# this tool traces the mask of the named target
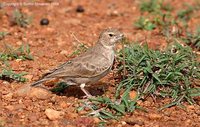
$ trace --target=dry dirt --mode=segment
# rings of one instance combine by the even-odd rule
[[[142,43],[147,41],[151,48],[161,48],[166,46],[165,38],[161,36],[157,30],[151,31],[146,31],[138,30],[133,27],[134,22],[140,15],[138,4],[139,4],[140,0],[56,0],[58,1],[50,0],[44,1],[40,0],[40,2],[47,2],[51,1],[57,3],[53,5],[38,6],[21,6],[9,7],[7,6],[0,9],[0,31],[8,31],[10,34],[6,36],[3,41],[16,47],[22,44],[30,44],[31,53],[34,57],[34,61],[11,61],[12,68],[17,72],[25,71],[29,73],[25,77],[29,79],[29,81],[25,83],[11,82],[0,80],[0,127],[28,127],[32,126],[61,127],[90,127],[97,126],[100,121],[99,118],[87,117],[83,114],[86,112],[76,112],[77,105],[82,99],[83,93],[77,88],[70,88],[65,91],[65,94],[59,95],[54,94],[39,88],[30,89],[27,87],[26,91],[30,91],[27,94],[23,91],[26,86],[35,81],[44,73],[69,59],[68,55],[72,53],[76,46],[81,42],[90,46],[94,45],[101,30],[110,27],[118,28],[131,40],[136,40]],[[155,102],[150,98],[147,99],[138,103],[149,111],[145,112],[138,110],[121,118],[119,121],[112,120],[108,120],[106,126],[127,127],[133,126],[136,127],[200,127],[200,111],[199,102],[195,105],[190,105],[185,102],[186,110],[178,107],[172,107],[159,112],[157,108],[170,101],[167,99],[159,99]],[[33,20],[30,26],[26,28],[22,28],[18,26],[10,26],[10,17],[14,8],[20,8],[23,12],[33,16]],[[114,92],[115,83],[112,73],[102,80],[104,83],[88,88],[93,95],[109,95]],[[180,1],[178,0],[167,0],[177,9],[181,8],[183,1],[193,3],[193,1],[187,0]],[[191,28],[195,28],[198,25],[200,18],[194,18],[189,23]],[[43,18],[48,18],[50,22],[48,26],[41,26],[39,21]],[[83,13],[77,13],[76,9],[78,5],[82,5],[85,10]],[[104,92],[101,87],[106,87]]]

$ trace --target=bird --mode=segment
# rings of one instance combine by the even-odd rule
[[[92,95],[85,89],[85,85],[90,84],[92,84],[96,82],[107,75],[111,70],[114,62],[115,52],[115,47],[116,43],[122,41],[123,37],[124,39],[124,34],[117,29],[113,28],[107,28],[102,31],[99,36],[98,40],[94,46],[90,48],[84,53],[62,64],[54,69],[43,75],[44,76],[37,81],[31,84],[32,88],[40,85],[46,81],[54,79],[60,79],[69,85],[80,85],[81,90],[84,92],[87,97],[91,97]]]

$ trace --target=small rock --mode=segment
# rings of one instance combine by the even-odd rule
[[[31,97],[35,97],[39,99],[47,99],[51,97],[53,95],[50,93],[51,92],[41,88],[32,88],[29,95]]]
[[[29,94],[30,94],[31,87],[29,86],[31,85],[25,85],[21,87],[14,92],[14,95],[17,96],[24,97],[28,95]]]
[[[110,16],[120,16],[121,14],[116,10],[112,11],[108,11],[107,14]]]
[[[46,116],[51,120],[56,120],[62,118],[64,114],[65,113],[61,111],[57,111],[52,109],[46,109],[45,112]]]
[[[82,13],[86,10],[82,7],[84,6],[78,5],[76,9],[76,12],[81,13]]]
[[[49,24],[49,20],[47,18],[43,18],[42,20],[41,18],[40,25],[48,25]]]
[[[140,125],[136,124],[132,127],[142,127]]]
[[[45,31],[48,31],[50,33],[54,33],[55,31],[55,29],[53,28],[48,27],[48,29],[47,27]]]
[[[49,120],[47,119],[39,119],[41,125],[46,126],[44,125],[48,126],[49,124]]]
[[[93,118],[94,122],[94,123],[98,123],[102,121],[98,118],[96,117]]]
[[[129,94],[130,99],[132,100],[136,99],[137,95],[137,92],[135,91],[130,91]]]
[[[8,101],[12,99],[13,95],[13,93],[8,93],[10,94],[7,94],[1,97],[4,99]]]
[[[14,106],[13,105],[9,105],[4,108],[8,109],[9,111],[13,111],[14,110]]]
[[[16,59],[15,61],[18,63],[19,63],[23,60],[21,59]]]
[[[130,125],[136,125],[140,126],[144,125],[144,122],[141,120],[136,119],[132,118],[127,118],[129,119],[125,120],[126,123]]]
[[[188,107],[188,109],[193,110],[195,109],[195,106],[194,105],[190,105],[186,107]]]
[[[71,112],[67,112],[67,115],[66,113],[65,118],[69,118],[69,117],[73,119],[77,118],[79,115],[77,113]]]
[[[87,111],[83,110],[82,110],[77,113],[80,115],[86,115],[87,113]]]
[[[18,45],[22,45],[22,41],[17,41],[16,44]]]
[[[190,119],[188,119],[184,122],[188,125],[192,122]]]
[[[6,85],[11,84],[7,81],[3,81],[2,83]]]
[[[62,107],[64,109],[68,107],[70,105],[64,101],[62,101],[61,103],[60,101],[60,105],[59,103],[60,107]]]
[[[162,116],[158,114],[152,113],[150,113],[149,116],[150,119],[153,120],[157,120],[161,118],[162,118]]]
[[[124,125],[128,124],[124,121],[121,121],[122,126],[123,125]]]
[[[66,55],[68,55],[68,51],[64,50],[63,50],[59,53],[62,55],[68,56]]]

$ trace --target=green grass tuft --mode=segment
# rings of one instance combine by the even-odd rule
[[[14,72],[13,70],[8,67],[6,68],[2,68],[2,70],[0,74],[0,79],[9,81],[13,81],[14,80],[19,82],[23,82],[27,81],[27,79],[23,77],[23,76],[27,74],[26,72],[19,73],[19,74]]]
[[[18,59],[25,60],[33,60],[33,57],[30,53],[30,49],[29,45],[21,45],[19,48],[15,49],[9,45],[5,45],[5,50],[1,53],[0,51],[0,60],[3,61]]]
[[[138,29],[148,30],[152,30],[156,28],[156,24],[151,21],[147,18],[143,17],[140,17],[134,24],[134,26]]]
[[[24,13],[17,9],[13,11],[12,20],[13,20],[12,23],[17,25],[21,27],[27,27],[32,21],[32,17],[27,15],[27,14]]]
[[[126,78],[121,81],[117,89],[116,96],[119,96],[120,90],[136,90],[139,94],[139,98],[143,98],[147,96],[151,95],[159,97],[168,97],[172,98],[171,104],[173,104],[169,106],[176,105],[180,105],[182,101],[187,101],[191,104],[195,103],[194,96],[200,96],[199,91],[200,93],[200,88],[195,86],[194,79],[200,80],[200,63],[196,61],[196,56],[189,47],[184,47],[179,44],[175,44],[170,48],[163,52],[159,51],[155,51],[148,48],[148,46],[143,47],[139,46],[131,46],[125,48],[125,68],[127,73]],[[118,66],[119,70],[119,74],[123,74],[123,66],[121,63],[123,63],[122,51],[120,51],[118,59],[120,64]],[[194,93],[190,92],[193,91]]]
[[[0,79],[9,81],[13,81],[16,80],[14,81],[24,82],[28,80],[23,77],[23,76],[27,74],[27,73],[24,72],[20,73],[15,73],[11,68],[8,61],[15,60],[13,59],[28,60],[33,60],[33,58],[31,54],[30,53],[30,49],[29,45],[21,45],[19,48],[15,49],[12,47],[4,43],[4,51],[2,52],[0,52],[0,63],[1,65],[0,70],[1,68],[0,75]]]
[[[170,3],[164,3],[164,1],[162,0],[142,0],[140,4],[140,11],[142,12],[157,13],[161,13],[163,11],[172,11],[173,9],[173,8]]]

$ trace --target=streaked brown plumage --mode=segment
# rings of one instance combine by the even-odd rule
[[[114,60],[114,49],[116,42],[120,41],[123,37],[124,35],[119,31],[118,30],[109,28],[101,32],[99,39],[94,47],[91,48],[87,51],[81,55],[63,64],[52,70],[48,73],[44,75],[41,79],[32,84],[31,85],[31,86],[35,86],[39,85],[44,82],[52,79],[57,78],[61,79],[70,85],[80,85],[82,91],[88,96],[90,96],[89,92],[87,92],[84,88],[85,84],[90,84],[95,82],[102,78],[109,73],[113,64]]]

